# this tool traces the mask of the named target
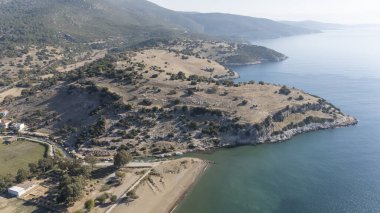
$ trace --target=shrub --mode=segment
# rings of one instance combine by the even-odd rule
[[[116,195],[112,195],[110,199],[111,202],[114,203],[117,201],[117,196]]]
[[[102,186],[100,190],[102,192],[107,191],[112,187],[110,185],[106,184]]]
[[[152,101],[151,101],[147,99],[143,99],[140,103],[140,105],[148,106],[152,105]]]
[[[176,105],[180,104],[180,100],[179,99],[175,99],[173,102],[174,105]]]
[[[85,204],[85,209],[89,212],[93,209],[95,205],[95,201],[92,199],[90,199],[86,201]]]
[[[243,100],[240,105],[243,106],[244,106],[248,104],[248,101],[247,100]]]
[[[299,96],[296,100],[300,101],[304,100],[304,97],[301,95],[299,95]]]
[[[127,193],[127,197],[133,199],[138,199],[138,196],[137,196],[135,191],[130,191]]]
[[[285,86],[284,86],[279,90],[279,94],[285,95],[289,95],[291,93],[290,89],[289,89]]]
[[[110,196],[106,193],[105,193],[101,195],[96,198],[97,201],[102,204],[105,204],[107,200],[109,197]]]
[[[124,179],[125,175],[125,173],[119,171],[118,170],[115,174],[117,178],[122,179],[120,180]]]

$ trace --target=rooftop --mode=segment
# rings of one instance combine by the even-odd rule
[[[14,187],[9,188],[9,190],[14,191],[19,193],[25,191],[25,189],[21,187],[17,186],[12,186]]]

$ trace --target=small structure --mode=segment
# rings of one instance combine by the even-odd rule
[[[36,185],[35,183],[28,181],[30,182],[25,182],[25,183],[14,186],[8,189],[8,194],[12,195],[10,196],[20,197],[35,187]]]
[[[175,152],[175,155],[178,156],[182,156],[184,154],[181,152]]]
[[[17,132],[23,131],[25,128],[25,124],[23,123],[12,123],[9,128],[14,131]]]

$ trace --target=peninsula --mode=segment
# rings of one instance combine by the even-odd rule
[[[28,2],[21,0],[0,0],[0,150],[3,167],[0,171],[0,212],[32,212],[36,211],[71,212],[168,212],[173,210],[200,176],[212,162],[191,158],[182,158],[186,153],[212,150],[220,148],[252,144],[271,143],[283,141],[303,132],[354,125],[358,121],[324,99],[296,88],[257,81],[237,83],[233,80],[240,77],[231,67],[264,63],[280,63],[288,57],[270,48],[249,44],[252,39],[267,39],[321,32],[317,30],[303,28],[266,19],[219,13],[190,13],[173,11],[144,0],[35,0]]]
[[[13,83],[4,89],[1,107],[13,121],[27,126],[17,133],[42,138],[52,144],[53,150],[61,150],[69,157],[84,160],[98,169],[92,173],[90,183],[80,186],[87,194],[86,198],[92,198],[98,203],[96,208],[100,212],[123,212],[123,208],[138,210],[148,208],[143,201],[147,199],[152,200],[151,213],[162,201],[162,196],[168,201],[159,207],[168,211],[181,199],[208,163],[197,159],[191,159],[160,164],[154,163],[148,167],[144,166],[118,168],[117,179],[113,180],[112,171],[114,163],[110,162],[122,152],[135,159],[143,159],[150,157],[165,159],[191,152],[241,145],[278,142],[283,141],[303,132],[354,125],[357,121],[324,99],[290,87],[259,82],[236,83],[230,80],[240,76],[226,65],[237,64],[275,63],[286,59],[285,55],[266,48],[252,45],[215,41],[195,40],[172,40],[143,43],[127,50],[88,54],[87,63],[81,61],[51,70],[47,70],[36,76],[31,75],[20,82]],[[59,203],[41,206],[54,209],[59,208],[74,211],[81,208],[86,201],[80,193],[73,196],[58,194],[50,198],[40,198]],[[81,165],[75,159],[68,168],[67,173]],[[112,195],[112,207],[101,204]],[[66,181],[58,185],[53,185],[43,189],[48,191],[55,190]],[[93,181],[102,181],[107,182],[102,187],[94,185]],[[59,168],[63,168],[60,156],[55,156]],[[56,49],[50,48],[51,55],[60,54]],[[61,203],[62,196],[69,200]],[[180,175],[184,177],[181,182],[177,179]],[[19,60],[29,58],[24,55]],[[54,178],[55,174],[44,181]],[[25,54],[34,54],[34,50]],[[184,187],[175,188],[179,184]]]

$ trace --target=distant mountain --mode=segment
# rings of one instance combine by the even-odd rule
[[[328,23],[313,21],[281,21],[281,23],[289,25],[296,27],[307,28],[305,29],[316,30],[333,30],[345,28],[350,26],[346,25],[332,23]]]
[[[319,30],[312,30],[280,23],[268,19],[228,14],[218,13],[185,13],[184,16],[194,21],[202,27],[202,31],[199,33],[204,33],[209,35],[218,36],[228,36],[232,38],[257,39],[265,39],[283,37],[301,34],[315,33]]]
[[[269,20],[235,15],[214,13],[210,14],[176,12],[164,8],[145,0],[27,0],[0,0],[0,43],[13,42],[32,43],[37,42],[41,43],[62,41],[62,39],[72,42],[87,42],[98,40],[115,41],[115,40],[133,43],[153,38],[188,36],[209,36],[230,39],[259,39],[274,38],[309,33],[313,33],[318,31],[289,25]]]

